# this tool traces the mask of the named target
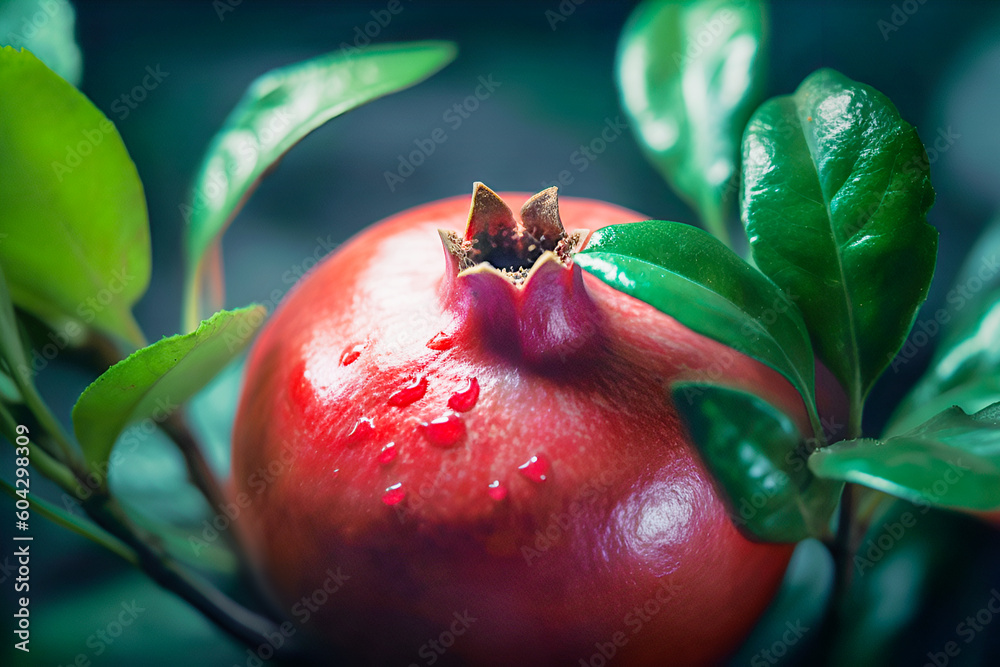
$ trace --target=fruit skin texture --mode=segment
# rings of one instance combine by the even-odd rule
[[[755,391],[807,426],[799,397],[777,373],[701,335],[572,266],[556,265],[533,302],[488,269],[457,274],[456,260],[443,251],[439,228],[461,234],[470,215],[468,196],[447,199],[402,212],[359,233],[306,276],[278,309],[252,349],[235,428],[231,494],[244,496],[237,525],[262,576],[294,626],[327,647],[345,647],[364,664],[597,665],[612,652],[619,665],[714,664],[738,646],[779,586],[793,546],[752,542],[736,529],[680,424],[666,386],[672,378],[708,379]],[[568,229],[589,229],[646,218],[621,208],[589,199],[560,199],[559,212]],[[454,394],[468,391],[474,377],[479,397],[466,412],[448,408]],[[488,195],[477,189],[482,216],[502,215]],[[514,208],[529,198],[526,193],[503,193],[501,198]],[[432,421],[453,415],[435,432]]]

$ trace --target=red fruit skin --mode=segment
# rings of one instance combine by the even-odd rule
[[[485,329],[490,318],[476,320],[451,311],[439,228],[462,232],[469,214],[469,197],[463,195],[406,211],[364,230],[306,276],[278,309],[251,351],[235,428],[231,492],[244,509],[236,522],[265,581],[294,626],[326,646],[347,647],[360,662],[376,664],[464,664],[487,665],[576,665],[613,650],[615,665],[716,664],[738,646],[779,586],[793,546],[752,542],[730,520],[707,471],[686,439],[666,387],[673,378],[712,379],[755,391],[808,427],[800,398],[780,375],[573,268],[596,307],[598,336],[561,364],[533,365]],[[563,198],[558,205],[568,231],[646,219],[622,208],[592,200]],[[422,424],[452,412],[447,403],[475,377],[480,391],[474,407],[459,414],[465,428],[454,447],[434,446],[422,433]],[[419,377],[428,378],[425,395],[403,407],[389,406],[389,396]],[[517,468],[537,454],[550,462],[545,481],[532,481]],[[375,429],[368,441],[347,444],[347,436],[360,418],[371,418]],[[404,499],[391,506],[382,498],[395,484],[402,484]],[[399,453],[389,464],[379,463],[379,453],[391,440]],[[503,193],[512,209],[529,197],[525,193]],[[363,350],[347,365],[340,365],[343,354],[359,344]],[[508,493],[489,493],[492,481],[499,480]]]

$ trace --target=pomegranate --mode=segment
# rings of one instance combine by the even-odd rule
[[[473,196],[447,199],[400,213],[361,232],[308,274],[280,306],[252,348],[234,432],[232,492],[244,509],[237,522],[259,571],[291,623],[322,646],[344,649],[363,664],[604,665],[712,664],[732,652],[764,609],[781,579],[793,546],[758,543],[738,532],[680,423],[668,390],[669,382],[721,369],[729,385],[754,391],[807,425],[800,398],[781,376],[582,272],[572,259],[594,228],[646,218],[628,210],[590,199],[558,199],[555,187],[534,195],[494,192],[477,182]],[[518,221],[505,201],[523,204]]]

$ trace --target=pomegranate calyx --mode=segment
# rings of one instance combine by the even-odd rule
[[[453,232],[442,231],[441,236],[447,252],[454,261],[457,273],[488,265],[518,287],[523,285],[535,266],[548,254],[553,254],[561,264],[568,266],[575,251],[581,246],[586,232],[567,233],[559,216],[557,187],[551,187],[532,196],[522,207],[519,222],[505,202],[493,191],[481,182],[476,182],[466,229],[462,237]]]

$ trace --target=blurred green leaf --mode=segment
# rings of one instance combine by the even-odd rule
[[[696,209],[707,228],[720,239],[728,240],[725,222],[728,201],[738,192],[737,179],[740,140],[747,120],[762,96],[763,54],[765,50],[765,5],[759,0],[645,0],[632,13],[619,41],[616,74],[624,108],[642,148],[673,188]]]
[[[74,86],[79,86],[82,73],[82,55],[75,39],[75,11],[69,0],[3,0],[0,4],[0,44],[17,48],[27,48],[51,69]]]
[[[729,346],[773,368],[784,375],[800,391],[816,432],[820,431],[814,403],[814,359],[807,332],[797,309],[774,283],[740,258],[715,237],[693,226],[667,221],[645,221],[606,227],[594,232],[584,250],[574,256],[574,262],[615,288],[649,304],[697,332]]]
[[[834,563],[829,551],[822,543],[814,539],[806,539],[796,546],[780,589],[768,608],[738,652],[727,663],[732,667],[741,667],[771,664],[764,657],[763,651],[769,651],[777,644],[785,645],[788,653],[781,656],[783,660],[791,660],[805,650],[810,641],[820,633],[815,631],[822,622],[833,589],[834,573]],[[782,638],[792,638],[795,642],[790,644]],[[792,664],[808,664],[800,661]],[[770,656],[777,657],[773,651]]]
[[[672,387],[674,403],[706,465],[725,493],[733,520],[760,539],[775,542],[796,542],[805,538],[825,536],[828,532],[829,521],[840,499],[843,484],[815,478],[806,465],[807,448],[804,437],[788,417],[759,397],[724,387],[691,383],[679,383]]]
[[[4,46],[0,51],[0,257],[15,304],[49,322],[71,319],[92,326],[139,346],[145,342],[131,312],[131,307],[147,289],[150,272],[150,247],[145,198],[138,175],[115,127],[89,100],[30,53]]]
[[[795,300],[802,312],[818,354],[844,386],[850,396],[852,421],[860,422],[861,406],[871,387],[905,339],[920,304],[925,300],[935,264],[938,232],[925,221],[934,198],[925,151],[913,127],[901,119],[897,110],[883,94],[827,68],[809,75],[793,95],[770,99],[753,114],[743,140],[744,183],[741,211],[756,264]]]
[[[899,406],[887,430],[887,435],[894,435],[910,429],[950,406],[956,405],[968,412],[974,412],[1000,400],[1000,218],[977,241],[946,300],[946,308],[938,311],[921,328],[929,338],[941,329],[944,333],[928,369]],[[893,368],[908,361],[900,355],[892,363]]]
[[[952,407],[912,430],[885,440],[861,439],[840,441],[813,453],[809,460],[809,467],[817,476],[860,484],[918,504],[973,511],[1000,510],[1000,402],[972,415],[966,414],[960,407]]]
[[[134,353],[108,370],[83,392],[73,409],[72,415],[75,432],[89,466],[101,472],[105,469],[114,444],[128,423],[148,418],[160,423],[178,409],[180,405],[199,390],[248,345],[257,329],[263,324],[266,313],[262,306],[252,306],[234,311],[222,311],[202,323],[195,332],[163,339]]]
[[[371,47],[358,53],[338,51],[269,72],[255,80],[212,141],[195,182],[192,205],[182,211],[188,223],[186,244],[187,266],[185,305],[185,327],[192,329],[207,308],[213,310],[222,306],[221,260],[218,243],[222,234],[262,176],[295,144],[312,131],[331,119],[375,99],[416,84],[437,72],[455,58],[457,48],[450,42],[414,42]],[[200,300],[206,292],[210,296],[204,308]]]
[[[26,380],[29,369],[20,336],[13,306],[2,262],[0,262],[0,358],[6,366],[8,373],[4,373],[5,383],[3,395],[20,398],[19,383],[14,375],[20,373],[22,382]]]

